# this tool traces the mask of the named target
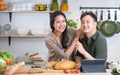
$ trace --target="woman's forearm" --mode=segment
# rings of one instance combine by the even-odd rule
[[[66,55],[69,57],[70,57],[75,48],[76,40],[75,38],[70,46],[66,51]]]

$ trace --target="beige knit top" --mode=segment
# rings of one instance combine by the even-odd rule
[[[67,59],[67,57],[65,53],[65,49],[63,48],[62,47],[59,37],[58,39],[53,32],[51,32],[46,36],[45,41],[45,43],[49,51],[49,56],[48,61],[61,61],[63,59]],[[76,30],[72,29],[73,28],[68,28],[68,32],[69,42],[67,43],[68,47],[69,47],[75,35]]]

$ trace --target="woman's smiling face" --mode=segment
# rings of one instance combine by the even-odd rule
[[[60,32],[62,33],[65,29],[66,27],[66,21],[64,17],[65,16],[59,15],[55,17],[54,24],[54,28],[55,30],[53,31]]]

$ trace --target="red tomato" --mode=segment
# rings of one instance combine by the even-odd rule
[[[75,72],[72,68],[70,71],[70,73],[74,73]]]
[[[64,70],[64,73],[69,73],[69,70]]]
[[[12,65],[12,61],[8,60],[6,60],[6,64],[8,65]]]
[[[75,73],[80,73],[80,70],[76,70]]]

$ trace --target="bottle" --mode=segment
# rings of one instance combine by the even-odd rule
[[[68,5],[68,1],[67,0],[63,0],[62,4],[61,5],[61,10],[64,11],[68,11],[69,7]]]
[[[53,3],[51,5],[51,11],[57,11],[59,8],[58,1],[57,0],[53,0]]]

